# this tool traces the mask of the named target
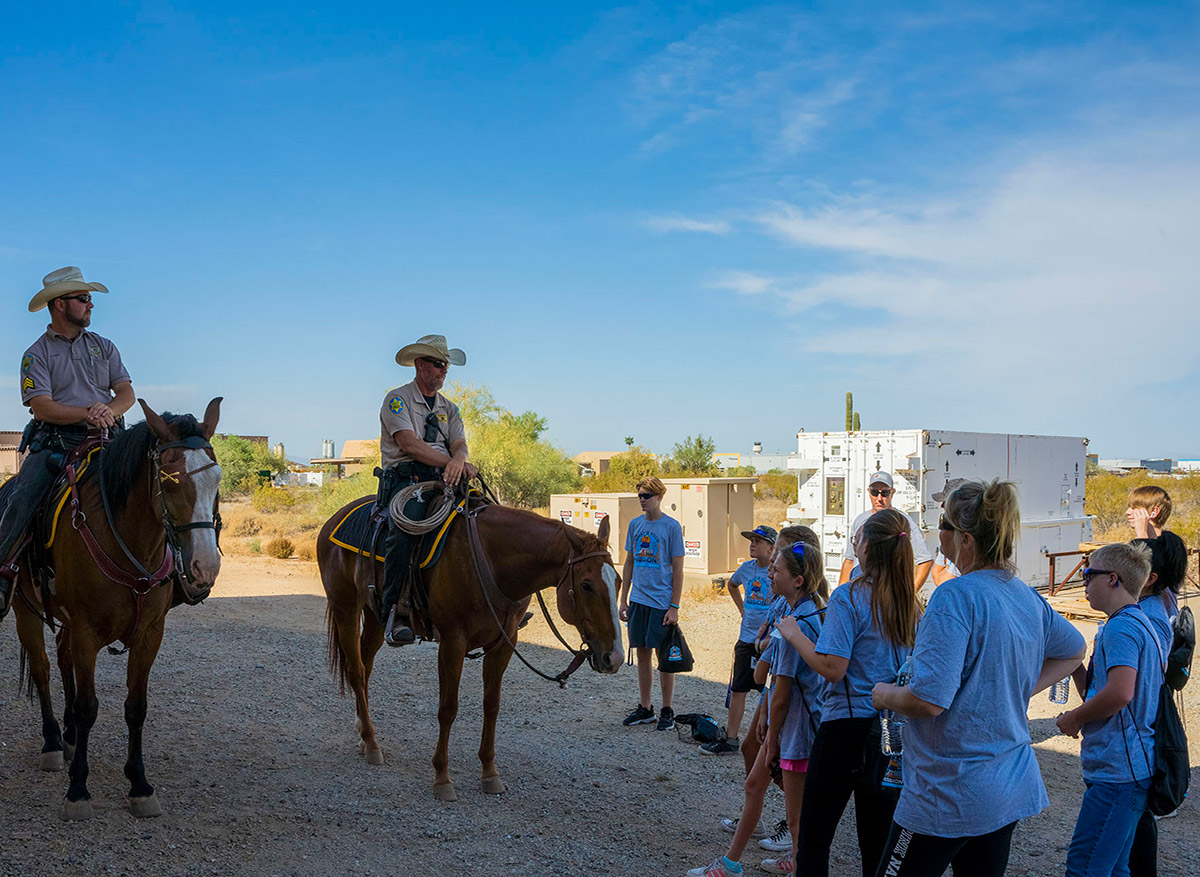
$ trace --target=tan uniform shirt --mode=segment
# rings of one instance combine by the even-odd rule
[[[33,398],[48,394],[56,403],[87,408],[98,402],[109,403],[113,397],[113,390],[117,385],[131,380],[118,351],[111,341],[87,330],[82,331],[73,339],[68,339],[49,327],[26,352],[22,359],[20,373],[22,402],[28,406]]]
[[[465,440],[464,426],[457,406],[438,393],[432,410],[415,381],[388,391],[382,404],[380,414],[382,467],[386,469],[400,463],[412,461],[413,457],[402,452],[395,439],[395,433],[401,430],[409,430],[415,433],[418,439],[425,439],[427,418],[432,411],[437,417],[437,440],[428,443],[435,449],[450,456],[450,446],[459,440]]]

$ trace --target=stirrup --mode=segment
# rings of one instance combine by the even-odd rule
[[[415,635],[412,628],[402,623],[397,624],[397,605],[391,608],[384,634],[384,640],[389,646],[398,647],[415,642]]]

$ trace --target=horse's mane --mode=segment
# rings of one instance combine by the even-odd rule
[[[89,468],[88,472],[96,471],[102,480],[114,515],[120,513],[136,485],[138,473],[151,447],[157,439],[144,420],[117,435],[97,457],[97,466]],[[180,440],[203,434],[203,426],[190,414],[177,415],[164,411],[162,418],[174,431]]]

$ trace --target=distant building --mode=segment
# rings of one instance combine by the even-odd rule
[[[1190,474],[1200,472],[1200,460],[1178,460],[1176,466],[1177,470],[1181,472]]]
[[[576,455],[571,459],[580,467],[580,474],[586,476],[597,474],[603,474],[609,471],[611,459],[618,454],[627,453],[628,449],[618,451],[600,451],[582,452]]]
[[[787,454],[763,454],[761,442],[755,442],[751,453],[745,454],[734,452],[722,452],[713,454],[713,462],[716,467],[722,470],[728,470],[746,467],[753,467],[756,474],[765,474],[773,470],[787,471]]]
[[[1120,458],[1110,458],[1108,459],[1099,459],[1098,464],[1101,469],[1115,473],[1124,473],[1138,469],[1156,473],[1169,474],[1175,469],[1175,461],[1168,458],[1140,459]]]
[[[379,439],[369,439],[365,440],[347,440],[343,445],[341,457],[324,456],[319,458],[311,458],[309,462],[311,466],[326,466],[335,467],[335,477],[340,478],[355,474],[366,469],[370,460],[379,454]],[[323,449],[329,452],[332,448],[331,440],[325,440]]]
[[[20,430],[5,430],[0,432],[0,483],[18,472],[21,461],[18,451],[22,433]]]

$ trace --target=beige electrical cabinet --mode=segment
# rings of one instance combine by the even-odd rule
[[[758,479],[754,477],[706,477],[702,478],[662,478],[667,490],[662,507],[664,513],[678,520],[682,527],[685,550],[684,571],[708,575],[734,571],[740,563],[749,558],[748,542],[740,533],[754,528],[754,489]]]
[[[642,514],[636,493],[591,493],[593,494],[552,495],[550,499],[550,515],[554,519],[583,530],[594,533],[598,530],[601,521],[606,517],[610,517],[610,532],[609,545],[615,563],[619,569],[625,560],[624,545],[629,523],[635,518]]]

